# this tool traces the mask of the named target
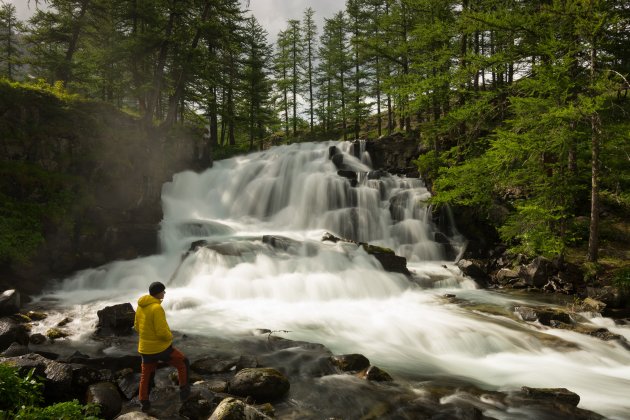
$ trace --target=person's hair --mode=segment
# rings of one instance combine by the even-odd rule
[[[149,289],[149,294],[153,296],[157,295],[165,290],[165,285],[162,283],[158,281],[159,282],[154,282],[150,284]]]

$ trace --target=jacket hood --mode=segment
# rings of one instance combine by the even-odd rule
[[[138,306],[140,307],[144,307],[148,306],[152,304],[160,304],[161,302],[160,300],[150,295],[145,295],[141,297],[140,297],[138,301]]]

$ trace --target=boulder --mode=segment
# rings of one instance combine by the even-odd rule
[[[0,316],[12,315],[18,312],[20,308],[21,303],[20,298],[20,293],[14,289],[6,290],[0,295]]]
[[[342,371],[347,372],[355,371],[355,372],[363,370],[369,367],[370,363],[368,359],[364,356],[360,354],[347,354],[345,355],[336,355],[331,357],[330,359],[334,365]]]
[[[524,321],[531,322],[535,322],[538,318],[536,311],[533,308],[527,307],[518,306],[514,308],[514,312]]]
[[[272,368],[247,368],[238,372],[228,383],[228,392],[235,395],[245,397],[250,397],[259,402],[268,402],[276,400],[286,395],[290,388],[290,384],[288,378],[283,374],[277,370]]]
[[[489,277],[487,273],[484,264],[480,260],[466,259],[462,259],[457,262],[457,266],[459,267],[463,274],[472,278],[482,287],[486,287],[488,282]]]
[[[559,402],[563,404],[568,404],[572,406],[578,406],[581,397],[577,394],[564,388],[531,388],[525,386],[521,388],[522,393],[527,397],[532,399],[550,401]]]
[[[149,414],[139,411],[134,411],[123,414],[119,415],[121,416],[116,417],[116,420],[157,420],[157,418],[152,416]]]
[[[125,303],[107,307],[97,311],[98,318],[99,320],[97,326],[97,335],[102,336],[122,336],[131,335],[133,332],[133,327],[135,319],[135,311],[130,303]]]
[[[223,400],[214,411],[208,420],[241,420],[245,419],[250,420],[270,420],[271,418],[256,408],[232,397],[228,397]]]
[[[3,351],[0,355],[4,357],[10,357],[21,356],[29,353],[29,350],[27,345],[23,345],[16,342],[13,342],[7,349]]]
[[[590,297],[586,297],[582,302],[582,304],[584,308],[593,312],[597,312],[599,313],[603,312],[607,305],[605,303]]]
[[[411,274],[407,267],[407,261],[405,257],[399,256],[392,253],[384,252],[369,252],[369,254],[376,258],[381,265],[385,271],[399,273],[407,275]]]
[[[8,363],[16,367],[21,375],[25,375],[32,369],[34,369],[34,374],[44,379],[44,389],[43,394],[47,402],[55,402],[71,400],[76,397],[72,391],[73,370],[71,366],[48,359],[38,354],[31,353],[22,356],[7,358],[1,358],[0,362]]]
[[[122,408],[122,400],[117,386],[110,382],[101,382],[89,386],[86,393],[86,402],[98,405],[100,408],[100,415],[106,419],[113,419],[119,414]]]
[[[46,313],[34,311],[29,311],[25,314],[30,320],[35,321],[39,321],[47,318],[48,316]]]
[[[193,394],[187,400],[183,402],[179,410],[179,414],[183,417],[189,419],[208,419],[212,412],[217,406],[217,404],[211,400],[203,397],[201,395]],[[240,418],[245,419],[245,416]]]
[[[519,272],[519,276],[525,280],[528,285],[538,288],[541,288],[546,285],[549,279],[557,273],[557,269],[554,267],[553,262],[541,256],[538,256],[529,264],[525,266],[521,266]]]
[[[54,340],[68,337],[69,335],[68,333],[58,328],[51,328],[47,330],[46,335],[49,339],[54,341]]]
[[[45,343],[47,339],[45,335],[38,333],[34,333],[36,334],[32,334],[29,338],[29,342],[30,344],[39,345]]]
[[[138,395],[140,378],[140,373],[134,373],[132,369],[128,368],[116,373],[115,378],[117,384],[119,389],[123,395],[127,400],[131,400],[135,395]]]
[[[502,268],[493,276],[496,282],[504,286],[514,282],[520,277],[517,271],[506,268]]]
[[[524,321],[532,322],[537,320],[543,325],[555,327],[553,323],[559,322],[571,325],[574,322],[571,316],[566,310],[560,308],[538,307],[534,308],[530,307],[518,306],[513,309]]]
[[[74,389],[76,389],[79,394],[84,394],[88,386],[101,382],[111,382],[113,378],[112,372],[107,369],[99,369],[78,364],[69,364],[72,368],[72,385]]]
[[[358,377],[371,381],[380,382],[389,382],[394,380],[388,373],[381,369],[375,366],[371,366],[357,374]]]
[[[23,324],[18,323],[14,320],[5,316],[4,318],[0,318],[0,351],[3,351],[9,347],[12,343],[17,342],[18,344],[27,345],[29,340],[27,329]]]
[[[141,362],[141,358],[139,355],[113,356],[108,356],[100,358],[92,358],[82,355],[74,355],[65,360],[69,363],[75,363],[99,369],[107,369],[115,372],[127,368],[129,368],[136,372],[140,372]]]

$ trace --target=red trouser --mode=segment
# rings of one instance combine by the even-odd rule
[[[139,393],[139,401],[149,401],[150,385],[156,370],[159,361],[163,361],[176,368],[178,372],[179,386],[181,387],[188,384],[188,375],[189,361],[181,351],[173,347],[168,349],[163,352],[153,355],[142,355],[141,375]]]

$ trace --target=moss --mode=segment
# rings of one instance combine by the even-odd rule
[[[46,335],[49,339],[54,340],[64,338],[69,336],[69,334],[65,332],[58,328],[50,328],[46,333]]]
[[[370,244],[365,243],[361,243],[361,245],[365,251],[369,254],[395,254],[395,252],[391,249]]]

